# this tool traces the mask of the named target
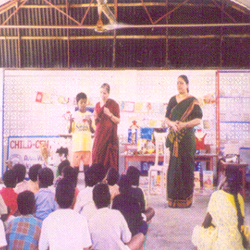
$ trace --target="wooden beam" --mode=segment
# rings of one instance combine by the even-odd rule
[[[219,27],[217,28],[224,27],[250,27],[250,22],[248,23],[220,23],[198,24],[156,24],[150,25],[152,24],[145,25],[147,24],[142,24],[134,25],[126,24],[119,26],[119,23],[115,29],[142,29],[151,28],[149,29],[156,28],[206,28]],[[97,27],[94,25],[0,25],[0,29],[53,29],[80,29],[93,30]],[[103,27],[104,27],[105,30],[105,24]],[[108,26],[107,24],[107,28],[109,28]]]
[[[71,37],[63,36],[23,36],[22,35],[21,40],[63,40],[67,41],[68,39],[71,40],[111,40],[115,37],[112,35],[108,35],[110,36],[69,36]],[[154,35],[156,36],[148,35],[119,35],[115,38],[122,40],[131,39],[153,40],[166,39],[166,35]],[[179,36],[169,35],[168,38],[173,40],[178,39],[220,39],[220,35],[185,35]],[[240,34],[229,34],[222,37],[226,38],[230,38],[234,39],[237,38],[244,39],[248,39],[250,38],[250,34],[238,35]],[[0,36],[0,40],[19,40],[18,36]]]

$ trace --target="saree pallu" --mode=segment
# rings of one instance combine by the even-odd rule
[[[100,103],[97,103],[95,110],[97,114],[98,118],[96,120],[96,128],[92,152],[92,163],[99,163],[103,165],[106,171],[111,167],[112,167],[118,170],[118,143],[117,128],[117,124],[113,123],[109,117],[105,115],[103,110],[105,106],[110,110],[113,115],[120,118],[119,110],[119,106],[113,99],[108,99],[106,103],[103,107],[100,107]]]
[[[170,150],[170,158],[167,179],[167,183],[168,203],[169,207],[184,208],[190,207],[192,204],[193,196],[194,172],[193,174],[195,162],[194,157],[196,149],[195,137],[193,128],[182,129],[178,134],[171,130],[167,139],[166,145]],[[185,122],[196,118],[198,117],[191,116],[195,105],[198,104],[197,100],[193,97],[189,97],[176,105],[172,110],[170,119],[173,121],[181,121]]]

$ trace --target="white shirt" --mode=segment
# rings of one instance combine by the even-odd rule
[[[76,202],[74,208],[74,210],[82,215],[89,221],[90,218],[96,213],[97,209],[94,203],[93,198],[93,188],[95,187],[91,187],[87,186],[87,187],[80,191],[78,195],[77,196]]]
[[[0,247],[8,246],[7,245],[6,236],[4,228],[4,225],[1,219],[0,222]]]
[[[129,229],[126,221],[120,211],[111,209],[106,207],[97,210],[97,211],[89,221],[89,228],[93,245],[91,246],[95,249],[102,250],[126,250],[130,248],[126,245],[131,239],[131,233]]]
[[[87,222],[85,218],[73,210],[71,209],[58,209],[50,214],[43,222],[41,232],[39,243],[39,250],[47,250],[48,248],[51,250],[63,250],[67,249],[82,250],[92,245],[88,228]]]
[[[0,218],[2,214],[7,214],[8,212],[7,207],[1,195],[0,196]]]

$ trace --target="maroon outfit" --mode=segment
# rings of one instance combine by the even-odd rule
[[[111,167],[112,167],[118,170],[118,143],[117,128],[117,124],[111,121],[110,117],[103,113],[104,107],[108,108],[113,115],[120,118],[120,112],[118,103],[111,99],[108,99],[104,106],[100,107],[100,102],[97,103],[95,107],[95,111],[97,115],[96,124],[96,128],[93,147],[92,152],[92,163],[99,163],[103,165],[106,171]]]

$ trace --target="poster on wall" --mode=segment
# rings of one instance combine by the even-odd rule
[[[8,139],[7,160],[12,162],[12,166],[18,163],[24,164],[28,170],[32,165],[37,164],[41,164],[44,168],[45,166],[52,167],[56,167],[59,163],[59,157],[56,151],[61,147],[67,147],[70,152],[71,143],[64,138],[59,136],[9,136]]]

